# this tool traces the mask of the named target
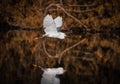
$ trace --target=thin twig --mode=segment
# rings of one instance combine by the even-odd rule
[[[60,0],[60,4],[63,5],[63,1],[61,0]]]
[[[19,27],[22,29],[28,29],[29,28],[30,30],[34,29],[32,30],[36,29],[39,29],[40,30],[39,26],[37,27],[25,26],[21,26],[20,24],[13,22],[11,22],[7,21],[8,24],[12,26]]]
[[[80,5],[74,4],[72,5],[67,5],[70,6],[74,6],[85,7],[94,7],[95,5],[96,4],[90,5],[85,4],[87,5]]]
[[[84,10],[85,11],[74,10],[70,10],[66,9],[66,11],[71,12],[79,13],[83,13],[87,12],[85,13],[92,11],[96,10],[96,9]],[[49,9],[49,11],[57,11],[59,9]],[[61,10],[60,8],[59,10]]]
[[[57,58],[60,57],[56,54],[55,56],[49,54],[46,49],[44,40],[43,43],[43,47],[44,51],[48,57],[53,58]]]
[[[62,7],[61,6],[60,4],[51,4],[47,7],[46,8],[44,13],[44,17],[45,16],[47,12],[50,7],[55,6],[59,8],[66,14],[70,17],[72,18],[79,23],[84,27],[87,29],[87,26],[84,24],[78,19],[69,13]]]
[[[82,43],[87,39],[82,39],[84,40],[81,40],[73,45],[67,48],[61,52],[59,54],[60,58],[59,56],[59,60],[58,63],[60,63],[62,57],[64,53],[65,53],[71,49],[77,46],[81,43]]]
[[[79,20],[75,17],[69,13],[62,7],[58,5],[58,7],[62,9],[64,12],[65,13],[70,17],[72,18],[83,26],[87,29],[87,26],[85,25]]]
[[[84,40],[81,40],[73,45],[69,47],[58,53],[57,52],[55,56],[54,54],[54,56],[48,53],[45,46],[45,42],[43,40],[43,47],[44,51],[48,57],[53,58],[59,58],[58,63],[62,62],[61,61],[61,57],[62,59],[63,54],[75,47],[79,45],[79,44],[84,42],[86,39],[82,39]]]
[[[47,6],[43,15],[44,16],[45,16],[47,12],[50,7],[55,6],[55,4],[51,4]]]
[[[82,40],[81,40],[75,44],[67,48],[63,51],[62,52],[60,55],[62,56],[64,53],[75,47],[81,43],[85,41],[85,39],[84,39]]]

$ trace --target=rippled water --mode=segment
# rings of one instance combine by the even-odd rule
[[[43,73],[41,69],[33,66],[33,64],[40,65],[45,68],[52,67],[50,68],[57,67],[63,67],[66,71],[64,74],[59,76],[60,80],[61,80],[61,84],[118,84],[120,81],[119,82],[120,72],[120,40],[119,35],[118,33],[108,32],[109,33],[104,32],[94,33],[96,32],[77,33],[69,33],[67,34],[72,36],[66,38],[66,39],[62,40],[51,38],[47,38],[34,39],[37,37],[42,35],[42,32],[36,31],[16,30],[12,30],[10,31],[1,31],[0,34],[0,84],[6,84],[10,83],[13,84],[40,84],[41,78]],[[84,38],[85,40],[78,45],[65,52],[61,57],[61,61],[60,58],[54,58],[55,55],[58,54],[62,53],[62,51],[79,42],[83,40]],[[46,49],[46,50],[52,57],[48,57],[43,48],[43,41],[44,41]]]

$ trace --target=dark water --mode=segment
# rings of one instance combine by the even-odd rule
[[[16,30],[8,30],[10,31],[3,30],[5,31],[0,30],[0,84],[10,84],[8,83],[15,84],[40,84],[41,77],[43,72],[38,68],[33,66],[33,64],[40,65],[45,68],[52,67],[63,67],[66,71],[64,74],[59,76],[61,81],[61,84],[119,84],[120,80],[119,81],[120,73],[120,39],[119,34],[118,32],[114,32],[112,31],[107,33],[105,32],[87,32],[81,33],[77,32],[67,33],[72,36],[70,36],[63,40],[48,38],[47,37],[43,39],[41,38],[36,40],[35,38],[43,34],[43,32],[36,31]],[[61,52],[67,48],[75,44],[84,39],[85,39],[85,41],[74,47],[62,55],[60,62],[58,62],[59,58],[49,58],[44,51],[42,43],[44,39],[44,41],[48,52],[53,56],[57,53]]]

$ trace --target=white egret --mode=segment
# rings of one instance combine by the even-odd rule
[[[43,72],[44,71],[42,75],[41,82],[41,84],[60,84],[60,79],[56,76],[62,74],[66,71],[61,67],[57,68],[49,68],[43,69],[42,67]],[[41,68],[41,67],[40,66],[40,68]]]
[[[65,38],[66,34],[63,33],[59,31],[61,26],[62,26],[62,17],[59,16],[54,19],[53,19],[51,15],[47,14],[49,15],[46,15],[43,21],[43,25],[45,34],[44,33],[43,38],[44,36],[56,38],[63,39]]]

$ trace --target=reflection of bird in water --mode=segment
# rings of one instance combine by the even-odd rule
[[[44,30],[45,34],[44,33],[43,38],[44,36],[57,38],[62,39],[64,39],[66,35],[63,33],[59,31],[61,26],[62,26],[62,17],[59,16],[54,19],[53,19],[51,15],[50,16],[49,14],[45,16],[43,23]]]
[[[66,71],[61,67],[57,68],[47,68],[45,69],[39,66],[39,68],[40,68],[44,71],[42,75],[41,82],[41,84],[60,84],[60,79],[56,76],[62,74]]]

